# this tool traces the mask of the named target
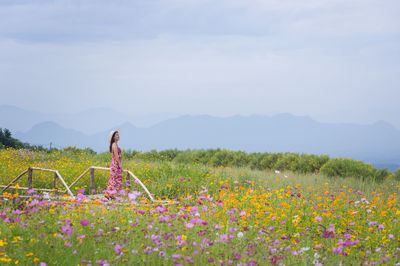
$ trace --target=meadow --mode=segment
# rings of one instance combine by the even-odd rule
[[[258,170],[247,167],[209,167],[201,164],[143,160],[138,157],[123,161],[124,168],[132,171],[143,182],[157,199],[169,199],[171,204],[162,206],[151,204],[137,184],[133,183],[131,190],[126,190],[126,195],[110,202],[105,199],[88,200],[89,175],[73,188],[73,193],[79,195],[74,199],[49,199],[31,189],[26,192],[8,190],[0,202],[0,261],[5,264],[40,265],[106,265],[117,264],[136,265],[145,263],[153,265],[255,265],[259,264],[296,265],[372,265],[377,264],[400,265],[400,206],[398,201],[400,181],[392,176],[382,180],[354,177],[327,177],[320,173],[305,174],[279,170]],[[68,185],[91,165],[107,167],[111,159],[109,154],[97,155],[86,151],[70,149],[55,151],[51,153],[12,149],[0,149],[0,183],[4,185],[30,166],[59,170]],[[52,188],[54,174],[35,171],[33,175],[33,187]],[[109,173],[96,171],[96,184],[99,191],[106,188]],[[18,185],[27,186],[26,176]],[[20,197],[25,194],[30,195],[29,199]]]

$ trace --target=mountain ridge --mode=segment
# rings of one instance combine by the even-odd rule
[[[146,128],[138,127],[129,122],[124,122],[116,126],[94,134],[84,134],[78,130],[64,128],[54,122],[49,122],[38,124],[26,133],[17,132],[16,136],[26,143],[49,145],[50,142],[59,147],[74,145],[81,148],[90,147],[99,153],[108,150],[107,138],[110,131],[116,128],[121,128],[121,137],[120,146],[126,149],[132,149],[146,151],[154,149],[159,150],[175,148],[180,149],[196,149],[219,148],[249,152],[288,152],[322,154],[328,154],[335,157],[349,157],[382,165],[399,165],[400,159],[400,131],[386,122],[378,121],[369,125],[361,125],[345,123],[324,123],[318,122],[306,116],[298,116],[287,114],[280,114],[273,116],[252,115],[246,116],[237,115],[223,118],[206,115],[186,115],[166,120]]]

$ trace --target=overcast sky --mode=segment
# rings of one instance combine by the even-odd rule
[[[154,113],[191,114],[208,114],[217,116],[288,113],[310,116],[320,121],[369,123],[381,119],[388,121],[400,129],[400,0],[186,0],[86,0],[82,1],[52,0],[0,0],[0,103],[38,111],[74,113],[93,107],[108,107],[132,115],[141,115]]]

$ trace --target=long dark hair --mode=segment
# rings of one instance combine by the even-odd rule
[[[112,145],[115,141],[114,136],[115,138],[115,134],[119,132],[117,131],[115,131],[112,136],[109,149],[111,154],[112,152]]]

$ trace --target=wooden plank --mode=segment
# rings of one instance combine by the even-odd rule
[[[70,188],[72,188],[85,174],[90,171],[91,168],[92,170],[92,167],[90,167],[80,175],[69,187]]]
[[[126,185],[129,191],[131,191],[131,182],[130,175],[127,171],[126,176]]]
[[[95,169],[104,170],[109,170],[112,168],[99,167],[95,166],[91,166],[91,168]]]
[[[32,188],[32,190],[37,191],[41,191],[52,192],[56,191],[54,189],[50,189],[38,188]],[[25,187],[18,187],[10,186],[9,188],[13,189],[22,190],[28,190],[31,188]],[[65,190],[59,190],[60,193],[65,192]],[[7,186],[1,185],[0,186],[1,187],[5,187]]]
[[[17,181],[25,174],[28,172],[28,169],[27,169],[14,179],[6,186],[4,186],[3,190],[0,192],[2,193],[11,186]]]
[[[70,190],[68,186],[65,182],[62,177],[57,170],[56,173],[63,184],[68,192],[70,196],[75,197],[71,191]]]
[[[46,171],[51,172],[55,172],[58,170],[47,169],[34,167],[30,167],[30,169],[35,170]]]
[[[55,194],[58,195],[58,178],[57,173],[54,173],[54,184]]]
[[[137,182],[138,180],[138,182],[142,187],[153,202],[155,201],[153,197],[151,195],[147,188],[134,174],[129,171],[128,172]]]
[[[32,172],[33,172],[31,167],[30,169],[29,167],[28,172],[28,187],[31,188],[32,188],[33,179]]]
[[[95,194],[96,190],[95,180],[94,171],[96,169],[92,168],[90,170],[90,189],[89,194]]]

